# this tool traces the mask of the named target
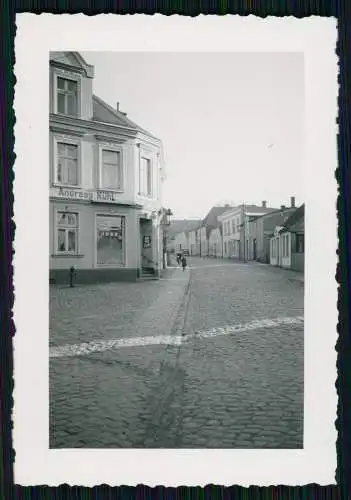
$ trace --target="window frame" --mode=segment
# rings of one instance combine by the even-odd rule
[[[156,176],[155,168],[158,171],[157,150],[156,152],[150,147],[141,143],[137,144],[138,151],[138,155],[137,162],[138,160],[137,169],[137,173],[135,189],[138,196],[143,198],[150,199],[155,199],[156,196],[158,196],[157,191],[157,186],[155,186],[155,174]],[[150,165],[150,187],[151,189],[149,194],[146,194],[141,191],[141,173],[142,159],[148,160]]]
[[[148,155],[141,152],[139,163],[138,190],[138,195],[147,198],[153,198],[153,165],[152,158]],[[149,166],[150,178],[146,177],[147,189],[149,188],[149,183],[150,185],[150,192],[144,193],[141,189],[141,174],[142,168],[141,170],[143,160],[145,160],[145,164]]]
[[[63,208],[57,208],[55,211],[55,224],[54,245],[54,249],[53,256],[80,256],[80,212]],[[58,222],[59,218],[59,214],[70,214],[76,216],[76,225],[67,225],[60,226]],[[76,248],[73,252],[68,250],[68,232],[74,228],[76,235]],[[61,251],[60,252],[58,244],[59,242],[59,236],[58,238],[59,229],[65,229],[65,250]]]
[[[301,254],[305,253],[304,252],[305,246],[305,237],[304,233],[297,233],[296,236],[296,243],[295,247],[296,253]],[[300,250],[301,242],[299,246],[299,241],[302,241],[302,251]]]
[[[70,136],[54,134],[53,137],[53,183],[52,181],[53,186],[69,188],[76,189],[80,189],[81,187],[82,176],[81,171],[81,140],[77,139]],[[58,181],[58,144],[61,143],[77,147],[77,185],[65,184]]]
[[[94,268],[99,269],[123,269],[128,267],[128,248],[127,244],[128,222],[128,213],[124,212],[99,211],[94,214]],[[97,236],[97,222],[100,217],[107,217],[111,219],[121,217],[119,218],[124,218],[124,227],[123,250],[123,254],[124,260],[123,264],[102,264],[98,263]]]
[[[54,104],[54,114],[61,116],[73,118],[80,118],[81,116],[82,105],[81,101],[82,97],[82,76],[69,71],[59,69],[55,69],[53,76],[54,80],[53,84],[54,90],[53,100]],[[58,78],[71,81],[77,83],[77,115],[71,115],[66,113],[62,113],[58,111]]]
[[[98,189],[102,191],[114,192],[119,193],[124,193],[124,181],[125,177],[124,172],[123,147],[119,145],[112,143],[99,143],[98,150]],[[103,180],[103,151],[107,151],[114,152],[118,153],[119,159],[119,171],[121,182],[119,187],[115,189],[107,188],[103,187],[102,178]]]

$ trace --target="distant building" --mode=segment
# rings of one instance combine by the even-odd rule
[[[210,233],[209,234],[209,256],[211,257],[218,258],[222,258],[223,256],[223,248],[222,231],[222,227],[220,224],[218,227],[211,229]]]
[[[195,247],[196,243],[195,232],[197,228],[201,226],[201,220],[185,220],[183,224],[178,224],[178,232],[174,236],[172,240],[174,252],[179,252],[183,250],[188,250],[190,255],[195,255]],[[181,226],[182,230],[180,232],[179,230]]]
[[[304,239],[304,217],[305,205],[303,204],[293,212],[285,222],[284,226],[277,226],[274,231],[270,239],[270,263],[273,265],[285,268],[289,268],[297,271],[304,272],[304,248],[305,244]]]
[[[277,226],[283,226],[290,215],[296,211],[295,202],[295,197],[291,197],[290,203],[289,207],[282,205],[280,209],[271,209],[268,213],[256,218],[256,220],[251,222],[251,232],[255,236],[249,239],[248,245],[251,252],[255,247],[256,256],[254,260],[257,260],[263,263],[270,263],[270,239],[274,231]],[[255,238],[256,242],[253,242]]]
[[[198,255],[199,250],[197,246],[197,236],[196,238],[197,231],[201,226],[202,222],[201,220],[197,220],[195,221],[191,221],[189,225],[188,225],[186,229],[187,237],[187,241],[189,253],[192,257]]]
[[[255,250],[253,248],[251,253],[249,253],[249,243],[250,235],[254,237],[255,228],[251,223],[257,218],[275,210],[266,206],[266,202],[264,201],[261,206],[243,204],[226,211],[219,218],[222,227],[223,245],[223,257],[225,258],[242,259],[240,260],[248,259],[249,254],[254,254]]]
[[[166,229],[166,248],[168,252],[173,253],[175,252],[176,240],[177,234],[182,233],[188,221],[184,219],[172,219],[171,222],[170,226]]]
[[[221,215],[225,213],[229,210],[233,208],[227,205],[223,206],[213,206],[206,216],[198,233],[198,242],[200,249],[199,255],[204,256],[209,256],[209,237],[212,230],[217,228],[220,224],[220,219]]]

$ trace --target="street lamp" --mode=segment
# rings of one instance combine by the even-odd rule
[[[246,264],[246,207],[244,202],[241,207],[242,209],[242,222],[239,227],[243,230],[240,236],[240,241],[242,241],[242,259]],[[241,239],[242,237],[243,235],[243,239]]]
[[[166,269],[167,267],[167,232],[166,228],[170,226],[171,222],[171,217],[173,214],[171,210],[172,209],[162,209],[160,213],[164,212],[163,213],[160,223],[163,227],[163,268]]]

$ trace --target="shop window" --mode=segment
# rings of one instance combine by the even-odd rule
[[[58,113],[72,116],[76,117],[78,114],[78,82],[76,81],[60,77],[57,77],[57,111]]]
[[[57,157],[56,178],[56,182],[61,185],[76,186],[78,185],[78,146],[74,144],[67,143],[61,142],[57,142]]]
[[[56,228],[57,234],[57,242],[56,246],[57,250],[57,253],[63,253],[78,254],[78,214],[69,212],[57,212],[57,224]]]
[[[96,219],[97,245],[97,265],[102,266],[125,266],[125,217],[117,216],[102,216],[98,215]]]
[[[106,149],[102,149],[101,156],[101,179],[100,188],[108,190],[118,190],[122,189],[122,182],[121,157],[119,151],[110,150]]]
[[[299,253],[304,253],[304,234],[297,234],[296,237],[296,252]]]

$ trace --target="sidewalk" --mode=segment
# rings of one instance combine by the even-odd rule
[[[180,269],[166,269],[162,279],[133,283],[112,283],[68,288],[54,287],[50,288],[50,346],[57,346],[67,344],[73,344],[95,340],[154,335],[168,335],[182,301],[189,278],[189,272],[184,272]]]

